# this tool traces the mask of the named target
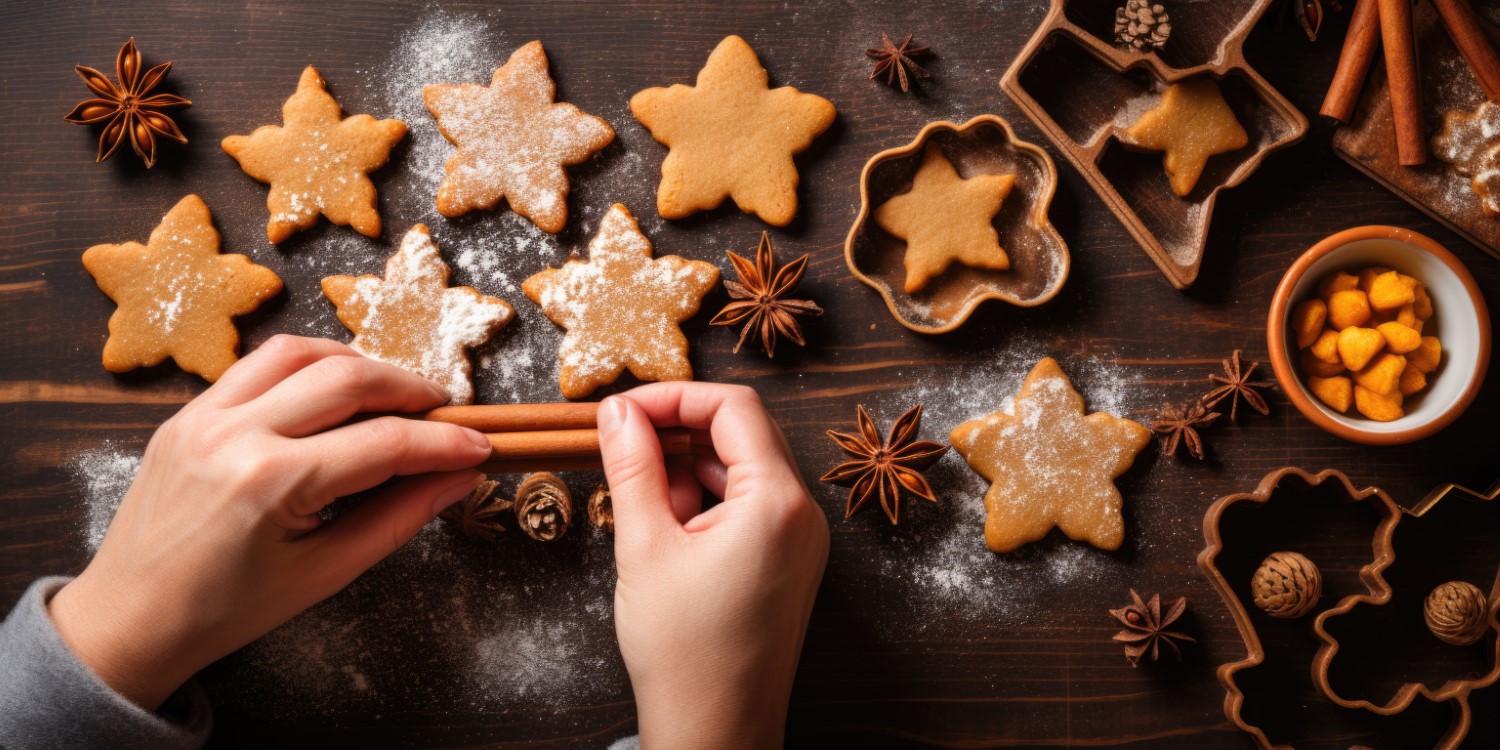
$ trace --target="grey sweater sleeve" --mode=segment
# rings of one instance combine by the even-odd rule
[[[47,611],[47,601],[70,579],[52,576],[33,583],[0,626],[0,747],[9,750],[49,750],[53,748],[105,748],[171,750],[202,747],[212,726],[211,710],[201,686],[194,679],[173,694],[158,712],[149,712],[130,702],[100,681],[63,643]]]

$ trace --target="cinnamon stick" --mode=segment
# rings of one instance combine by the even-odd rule
[[[490,433],[486,435],[492,445],[492,457],[478,468],[488,473],[514,473],[526,471],[598,469],[601,465],[598,429],[563,429],[538,431]],[[685,455],[694,452],[690,430],[679,428],[670,428],[657,431],[664,455]]]
[[[1359,0],[1354,8],[1335,72],[1319,113],[1342,123],[1347,123],[1353,118],[1364,83],[1367,78],[1380,42],[1379,0]]]
[[[1473,73],[1485,95],[1491,101],[1500,102],[1500,55],[1484,30],[1476,14],[1467,0],[1433,0],[1433,4],[1450,36]]]
[[[1420,165],[1427,161],[1427,146],[1423,116],[1419,69],[1412,16],[1411,0],[1379,0],[1379,18],[1397,145],[1398,162],[1404,166]]]
[[[526,432],[535,431],[593,429],[597,424],[598,402],[562,402],[555,403],[452,406],[441,407],[426,413],[422,418],[429,421],[445,422],[471,428],[484,433]]]

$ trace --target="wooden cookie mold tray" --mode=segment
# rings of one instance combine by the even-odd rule
[[[1246,657],[1219,666],[1218,677],[1226,689],[1225,715],[1261,748],[1427,748],[1488,747],[1500,733],[1500,714],[1482,708],[1500,700],[1500,640],[1496,636],[1496,599],[1500,592],[1500,548],[1492,542],[1500,530],[1500,509],[1493,490],[1486,496],[1448,485],[1406,510],[1377,487],[1356,488],[1344,474],[1332,470],[1314,474],[1288,467],[1266,476],[1254,491],[1220,498],[1209,510],[1203,526],[1207,545],[1197,561],[1231,613],[1246,646]],[[1313,560],[1323,573],[1323,595],[1313,613],[1299,619],[1273,619],[1253,605],[1249,590],[1252,573],[1268,553],[1283,550],[1299,552]],[[1460,647],[1444,644],[1426,630],[1422,604],[1432,587],[1449,580],[1467,580],[1489,593],[1489,634],[1476,645]]]
[[[1053,0],[1047,17],[1001,80],[1000,87],[1026,113],[1085,178],[1177,289],[1188,288],[1199,274],[1214,206],[1220,191],[1243,182],[1270,153],[1300,140],[1309,128],[1306,118],[1248,65],[1242,50],[1243,43],[1272,0],[1229,0],[1171,5],[1173,33],[1162,50],[1152,53],[1112,45],[1115,0]],[[1245,148],[1211,157],[1193,192],[1182,198],[1173,193],[1164,174],[1160,154],[1125,150],[1113,136],[1154,105],[1162,90],[1173,83],[1202,74],[1213,78],[1251,140]]]

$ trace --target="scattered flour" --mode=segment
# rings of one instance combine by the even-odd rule
[[[1054,591],[1084,580],[1125,577],[1126,563],[1116,555],[1054,536],[1007,555],[997,555],[986,547],[983,530],[986,513],[982,499],[989,485],[952,450],[926,474],[939,499],[937,506],[908,495],[903,502],[901,526],[893,530],[881,523],[882,543],[871,568],[890,591],[890,616],[912,618],[903,629],[890,631],[893,637],[942,623],[948,617],[1023,622],[1045,611]],[[910,405],[924,403],[921,434],[925,439],[944,440],[955,425],[997,411],[1008,411],[1023,379],[1040,358],[1054,355],[1085,399],[1087,412],[1102,411],[1136,419],[1160,401],[1158,391],[1144,384],[1142,375],[1101,359],[1061,355],[1039,342],[1020,340],[977,362],[928,366],[892,374],[892,380],[920,383],[915,389],[882,394],[867,405],[881,430]],[[848,490],[819,483],[815,490],[837,525]],[[1129,526],[1131,497],[1127,496],[1126,547],[1148,544],[1147,536]],[[815,479],[814,467],[802,467]]]
[[[132,484],[141,464],[142,454],[125,450],[108,441],[99,447],[79,454],[69,465],[76,483],[81,487],[85,512],[82,533],[84,546],[91,553],[98,549],[119,505]]]

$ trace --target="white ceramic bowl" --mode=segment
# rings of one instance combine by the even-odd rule
[[[1268,345],[1273,367],[1280,386],[1300,412],[1327,431],[1353,441],[1375,445],[1401,444],[1427,437],[1454,421],[1475,397],[1483,384],[1492,345],[1489,315],[1477,283],[1457,258],[1430,238],[1409,230],[1386,226],[1362,226],[1337,233],[1316,244],[1295,261],[1284,276],[1274,295],[1268,321]],[[1299,303],[1315,296],[1318,282],[1336,271],[1355,272],[1370,266],[1384,266],[1412,276],[1427,286],[1435,310],[1422,332],[1440,339],[1443,351],[1438,369],[1428,376],[1428,387],[1404,400],[1405,415],[1388,423],[1371,420],[1351,409],[1349,414],[1336,413],[1309,392],[1297,362],[1299,354],[1289,328],[1289,313]]]

